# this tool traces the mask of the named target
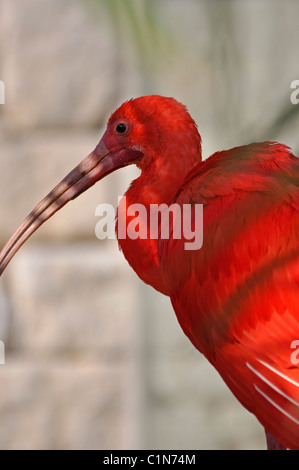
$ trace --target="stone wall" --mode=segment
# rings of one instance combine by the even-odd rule
[[[126,168],[108,177],[58,213],[22,248],[5,273],[0,284],[0,337],[5,343],[5,365],[0,365],[0,449],[121,449],[264,448],[263,430],[252,416],[241,407],[206,360],[196,351],[181,332],[168,300],[140,282],[122,257],[115,240],[98,241],[95,236],[95,207],[102,202],[117,204],[117,196],[123,193],[137,170]],[[151,69],[146,81],[135,51],[120,38],[109,13],[100,2],[96,14],[93,6],[78,0],[0,0],[0,78],[5,84],[5,105],[0,105],[0,211],[1,215],[0,244],[4,244],[12,232],[37,202],[72,168],[94,148],[103,130],[107,117],[125,99],[148,91],[175,96],[187,104],[198,123],[203,138],[205,155],[224,147],[247,142],[248,136],[257,136],[271,125],[271,111],[289,103],[289,82],[296,78],[296,64],[287,45],[298,39],[295,23],[299,10],[295,2],[284,2],[286,22],[278,29],[281,39],[275,51],[280,63],[271,58],[271,41],[255,19],[264,20],[270,36],[281,18],[280,11],[267,11],[267,2],[253,1],[250,7],[240,7],[238,2],[226,2],[235,12],[234,32],[239,41],[239,50],[235,55],[235,85],[224,83],[232,72],[212,45],[213,24],[222,13],[216,9],[207,12],[208,3],[189,0],[182,2],[157,2],[158,15],[169,49],[166,59]],[[285,128],[279,128],[276,137],[298,149],[297,114]],[[269,86],[269,66],[263,68],[263,58],[270,62],[274,86]],[[241,34],[247,28],[247,39]],[[222,64],[225,72],[221,79]]]

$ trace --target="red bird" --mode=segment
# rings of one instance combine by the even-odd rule
[[[129,263],[143,281],[170,298],[181,327],[192,343],[213,365],[242,404],[253,413],[266,429],[269,449],[299,449],[299,364],[292,345],[299,337],[299,247],[297,236],[299,229],[299,161],[286,146],[273,142],[256,143],[216,153],[205,161],[201,162],[201,139],[195,123],[183,105],[173,99],[155,95],[137,98],[124,103],[109,119],[107,129],[95,150],[61,181],[34,209],[15,233],[1,253],[0,273],[24,241],[44,222],[59,209],[109,173],[130,164],[135,164],[142,171],[126,192],[126,204],[139,203],[149,209],[152,204],[203,205],[203,246],[196,250],[185,249],[185,237],[175,238],[173,234],[174,221],[170,219],[170,235],[168,239],[147,237],[131,239],[127,237],[118,239],[120,247]],[[129,224],[131,219],[118,210],[118,223]],[[139,218],[139,223],[148,231],[147,220]]]

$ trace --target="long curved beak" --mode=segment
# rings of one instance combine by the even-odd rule
[[[8,263],[27,239],[47,220],[56,212],[60,209],[69,201],[75,198],[104,177],[117,169],[138,161],[143,155],[141,151],[130,149],[120,149],[109,152],[105,144],[102,139],[93,152],[89,155],[77,166],[46,196],[40,202],[30,213],[24,221],[14,233],[0,253],[0,276]]]

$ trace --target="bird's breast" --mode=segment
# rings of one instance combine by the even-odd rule
[[[140,203],[130,203],[130,199],[125,195],[121,200],[118,207],[116,223],[116,232],[119,246],[128,262],[140,278],[143,281],[162,293],[168,296],[168,293],[159,264],[158,251],[158,241],[159,235],[158,231],[151,230],[150,219],[150,209],[149,205]]]

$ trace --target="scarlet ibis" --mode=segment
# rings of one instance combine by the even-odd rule
[[[153,204],[203,205],[203,246],[196,250],[185,250],[184,237],[174,238],[172,231],[174,221],[170,218],[170,238],[119,238],[119,245],[126,259],[142,280],[170,298],[178,320],[183,330],[196,348],[212,363],[236,397],[265,427],[269,449],[299,449],[299,361],[294,360],[292,345],[299,337],[299,248],[297,237],[299,230],[299,161],[286,146],[275,142],[254,143],[219,152],[202,162],[200,137],[195,123],[184,106],[172,98],[153,95],[141,97],[125,102],[110,117],[105,133],[93,152],[66,176],[34,209],[16,231],[2,251],[0,261],[1,273],[19,248],[34,231],[58,210],[106,175],[129,164],[135,164],[141,171],[140,176],[134,180],[126,193],[127,204],[139,203],[148,209]],[[119,210],[116,225],[121,222],[128,225],[130,218]],[[141,225],[148,221],[138,219]]]

